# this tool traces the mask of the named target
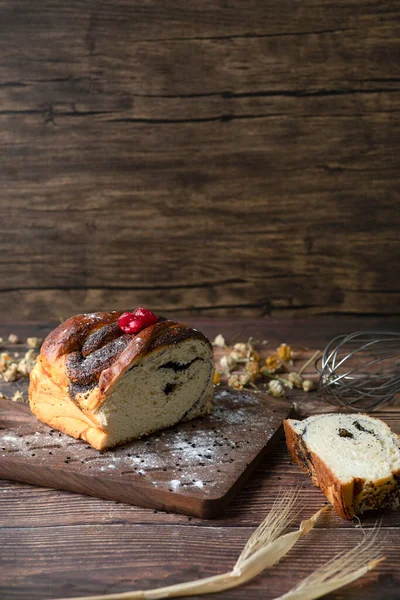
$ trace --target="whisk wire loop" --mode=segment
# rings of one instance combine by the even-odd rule
[[[383,331],[360,331],[345,335],[340,335],[334,338],[326,347],[321,358],[317,361],[315,366],[320,373],[320,383],[319,394],[326,400],[334,404],[357,410],[372,411],[393,399],[400,390],[400,333]]]

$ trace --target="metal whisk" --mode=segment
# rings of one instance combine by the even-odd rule
[[[316,365],[320,373],[320,395],[326,400],[335,405],[340,405],[353,410],[372,411],[385,403],[391,401],[400,390],[400,333],[373,331],[363,331],[345,335],[338,336],[327,345],[320,360],[320,368]]]

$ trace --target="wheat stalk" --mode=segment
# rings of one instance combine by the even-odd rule
[[[292,522],[297,513],[295,506],[298,495],[298,490],[293,490],[280,495],[272,507],[270,512],[253,534],[246,544],[233,569],[226,573],[193,581],[150,590],[136,591],[95,596],[80,597],[79,600],[150,600],[213,593],[239,586],[255,577],[264,570],[277,562],[291,549],[301,536],[305,535],[312,529],[320,515],[327,507],[320,510],[309,519],[302,521],[299,528],[295,531],[282,535],[282,533]]]
[[[339,553],[332,559],[317,569],[288,592],[274,600],[313,600],[342,587],[354,581],[376,567],[384,558],[381,554],[382,550],[383,540],[378,538],[379,531],[379,527],[375,527],[369,533],[365,534],[363,540],[356,546],[349,551]]]

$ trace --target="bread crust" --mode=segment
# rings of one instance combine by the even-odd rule
[[[125,347],[115,360],[108,361],[106,367],[97,374],[89,389],[76,393],[73,398],[70,392],[72,383],[67,363],[73,353],[80,353],[83,346],[89,337],[101,328],[116,323],[122,312],[112,311],[78,315],[70,318],[51,332],[43,343],[40,354],[30,376],[29,396],[30,408],[39,420],[73,437],[83,439],[99,450],[107,448],[107,434],[102,428],[93,413],[102,406],[114,384],[127,369],[132,367],[134,363],[165,347],[187,340],[202,340],[212,349],[210,342],[203,334],[182,324],[161,318],[156,324],[146,328],[136,335],[123,336]]]
[[[293,460],[298,464],[300,468],[310,476],[314,485],[320,488],[336,511],[342,518],[350,520],[354,517],[354,497],[353,493],[354,481],[344,484],[340,482],[328,466],[314,453],[307,448],[302,438],[291,425],[290,420],[284,420],[284,428],[287,446]]]
[[[30,405],[31,410],[39,420],[48,425],[75,438],[84,440],[97,449],[101,450],[106,447],[107,439],[107,435],[100,427],[93,415],[89,415],[79,408],[72,400],[68,393],[54,381],[48,373],[43,368],[39,360],[31,374],[29,393]]]

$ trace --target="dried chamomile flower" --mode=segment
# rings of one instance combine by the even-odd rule
[[[217,371],[214,372],[213,380],[213,384],[215,385],[219,385],[221,382],[221,373]]]
[[[289,345],[285,344],[281,344],[277,349],[277,351],[278,355],[281,360],[286,362],[290,362],[293,360],[294,356],[292,349]]]
[[[224,338],[222,334],[218,334],[212,343],[213,346],[221,347],[222,348],[226,347],[225,339]]]
[[[8,340],[11,344],[16,344],[20,343],[20,339],[17,335],[12,333],[12,334],[9,335]]]
[[[245,387],[250,384],[251,380],[251,377],[249,373],[234,373],[229,377],[228,384],[231,387],[236,390],[241,390]]]
[[[34,350],[30,349],[25,355],[23,359],[19,361],[17,366],[18,370],[18,373],[24,376],[28,376],[32,370],[35,364],[36,360],[36,355]]]
[[[24,359],[30,361],[35,361],[37,356],[34,350],[32,348],[25,353]]]
[[[220,360],[220,365],[224,371],[228,373],[232,371],[236,366],[236,360],[230,355],[224,355]]]
[[[303,386],[303,378],[300,374],[295,372],[291,372],[288,376],[288,380],[291,382],[294,387],[301,389]]]
[[[29,363],[29,362],[24,359],[20,360],[17,365],[17,370],[19,374],[28,377],[33,367]]]
[[[304,380],[302,386],[304,391],[307,392],[311,391],[313,389],[314,385],[313,381],[309,380]]]
[[[16,381],[18,378],[18,368],[16,363],[11,363],[7,369],[3,374],[3,379],[5,382],[9,382]]]
[[[4,352],[0,354],[0,373],[2,373],[6,371],[11,361],[11,357],[8,353]]]
[[[249,360],[246,364],[246,370],[249,374],[250,375],[253,382],[260,378],[260,371],[259,362],[256,360]]]
[[[28,337],[26,341],[28,347],[34,349],[40,347],[40,344],[41,346],[43,340],[41,338],[35,337]]]
[[[275,354],[271,354],[271,355],[267,357],[265,361],[265,365],[267,369],[270,373],[274,373],[281,367],[281,363],[277,355]]]
[[[231,356],[237,361],[243,360],[247,358],[251,348],[248,343],[238,343],[234,344],[233,349],[231,353]]]
[[[233,350],[237,352],[242,354],[242,358],[246,356],[248,351],[249,345],[248,343],[235,343],[233,347]]]
[[[285,396],[284,388],[280,382],[276,380],[271,380],[269,383],[268,392],[270,395],[276,397],[281,398]]]
[[[23,393],[20,391],[16,391],[13,396],[12,399],[12,401],[17,402],[25,402],[25,399]]]
[[[261,358],[260,355],[255,349],[251,348],[251,349],[248,356],[248,360],[259,362]]]

